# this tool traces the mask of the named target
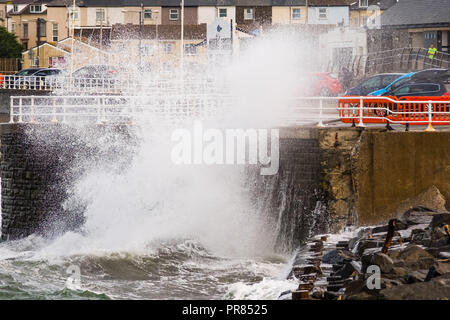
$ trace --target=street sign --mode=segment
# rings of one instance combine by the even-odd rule
[[[227,21],[226,20],[221,18],[218,18],[211,23],[207,25],[207,37],[208,43],[212,40],[217,39],[215,40],[222,39],[231,39],[232,36],[231,31],[231,24]]]

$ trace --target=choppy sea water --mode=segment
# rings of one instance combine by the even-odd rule
[[[136,252],[110,252],[102,250],[86,253],[63,255],[59,249],[65,241],[78,239],[79,235],[67,234],[60,239],[48,240],[35,236],[31,236],[25,239],[0,244],[0,299],[277,299],[283,291],[296,289],[295,281],[285,279],[289,266],[285,256],[278,256],[247,258],[229,258],[212,255],[200,243],[190,240],[176,240],[150,243]],[[73,275],[68,273],[74,266],[80,270],[79,284],[76,286],[67,279]]]

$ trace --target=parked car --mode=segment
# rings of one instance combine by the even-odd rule
[[[411,76],[404,78],[392,84],[386,91],[378,95],[394,95],[393,92],[397,91],[397,89],[409,83],[413,83],[424,82],[424,83],[431,82],[439,82],[448,83],[450,76],[450,69],[428,69],[413,73]]]
[[[389,85],[395,80],[404,75],[404,73],[385,73],[383,74],[378,74],[365,79],[358,85],[352,88],[348,89],[345,95],[352,96],[365,96],[372,92],[385,88]]]
[[[314,74],[313,88],[312,89],[313,91],[312,96],[336,96],[342,91],[342,87],[340,82],[337,76],[331,73],[327,72],[318,72]]]
[[[416,82],[414,81],[410,81],[398,87],[391,91],[384,93],[383,96],[394,96],[398,98],[412,96],[422,97],[423,96],[427,97],[430,96],[443,96],[447,94],[447,90],[446,86],[443,82],[439,81],[420,81]]]
[[[119,75],[117,70],[115,67],[108,65],[89,65],[76,70],[72,75],[72,79],[74,86],[81,87],[100,87],[105,85],[112,86],[116,84],[119,80]]]
[[[375,91],[368,94],[368,96],[381,96],[385,93],[389,91],[390,91],[391,87],[395,87],[394,88],[410,80],[408,79],[417,72],[411,72],[406,74],[405,74],[397,78],[387,86],[386,87]]]
[[[30,84],[33,89],[35,86],[39,86],[42,88],[54,88],[58,86],[59,86],[62,81],[62,78],[68,74],[65,70],[57,68],[48,68],[39,71],[32,76],[36,77],[35,82]]]
[[[298,87],[296,93],[301,96],[337,96],[342,90],[341,84],[336,75],[328,72],[315,72],[311,73],[304,73],[300,74],[297,80]]]
[[[19,71],[11,76],[5,76],[5,86],[9,88],[26,88],[25,84],[29,83],[30,77],[31,76],[32,76],[41,70],[45,69],[43,68],[28,68]]]
[[[450,96],[448,86],[443,81],[439,80],[429,81],[420,80],[411,80],[392,90],[383,94],[383,96],[392,96],[397,98],[400,100],[407,100],[408,97],[417,97],[420,101],[422,97],[441,97]],[[422,112],[427,110],[427,104],[423,103],[415,103],[411,105],[407,104],[407,111],[412,111],[414,110]],[[434,111],[446,112],[450,112],[450,103],[445,103],[439,104],[439,109]],[[393,103],[395,104],[389,104],[388,109],[395,112],[401,109],[402,104]],[[386,116],[389,112],[386,110],[382,111],[380,108],[378,114]],[[386,109],[386,104],[382,104]]]

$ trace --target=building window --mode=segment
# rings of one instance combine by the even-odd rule
[[[28,38],[28,23],[24,23],[23,26],[23,38],[26,39]]]
[[[368,0],[360,0],[359,2],[359,6],[362,7],[368,7]]]
[[[96,22],[104,22],[105,20],[105,9],[96,9]]]
[[[152,19],[152,10],[150,9],[145,9],[144,12],[144,19]]]
[[[189,56],[193,56],[197,55],[197,46],[196,46],[192,44],[185,44],[184,47],[184,54]]]
[[[227,8],[219,8],[218,11],[218,16],[221,18],[226,18],[227,16]]]
[[[317,17],[321,20],[325,20],[327,19],[327,15],[328,11],[327,8],[320,8],[318,9],[318,13],[319,17]]]
[[[42,11],[42,5],[38,4],[40,5],[30,5],[30,13],[41,13]]]
[[[244,20],[253,20],[254,18],[254,9],[252,8],[247,8],[245,9],[244,10]]]
[[[38,20],[38,36],[41,37],[46,37],[46,21],[43,19]]]
[[[363,27],[367,26],[368,17],[366,16],[362,16],[361,23],[361,27]]]
[[[12,23],[11,26],[11,33],[15,34],[16,27],[15,23]]]
[[[164,53],[172,53],[173,49],[173,44],[171,43],[165,43],[164,46]]]
[[[178,9],[170,9],[169,12],[169,19],[172,20],[178,20]]]
[[[13,5],[13,12],[16,13],[20,10],[19,9],[18,5]]]
[[[53,23],[52,34],[52,40],[53,42],[57,42],[59,40],[58,25],[57,23]]]
[[[153,55],[154,50],[153,45],[149,44],[143,44],[141,47],[140,53],[143,55],[148,56]]]
[[[295,20],[299,20],[301,18],[300,9],[301,8],[293,8],[292,11],[292,19]]]
[[[69,18],[71,21],[74,20],[78,20],[79,18],[79,12],[76,8],[74,11],[71,7],[69,10]]]

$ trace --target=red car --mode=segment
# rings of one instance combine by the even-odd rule
[[[337,96],[342,90],[342,86],[336,75],[328,72],[318,72],[313,74],[313,78],[314,80],[313,84],[312,91],[313,96]]]

